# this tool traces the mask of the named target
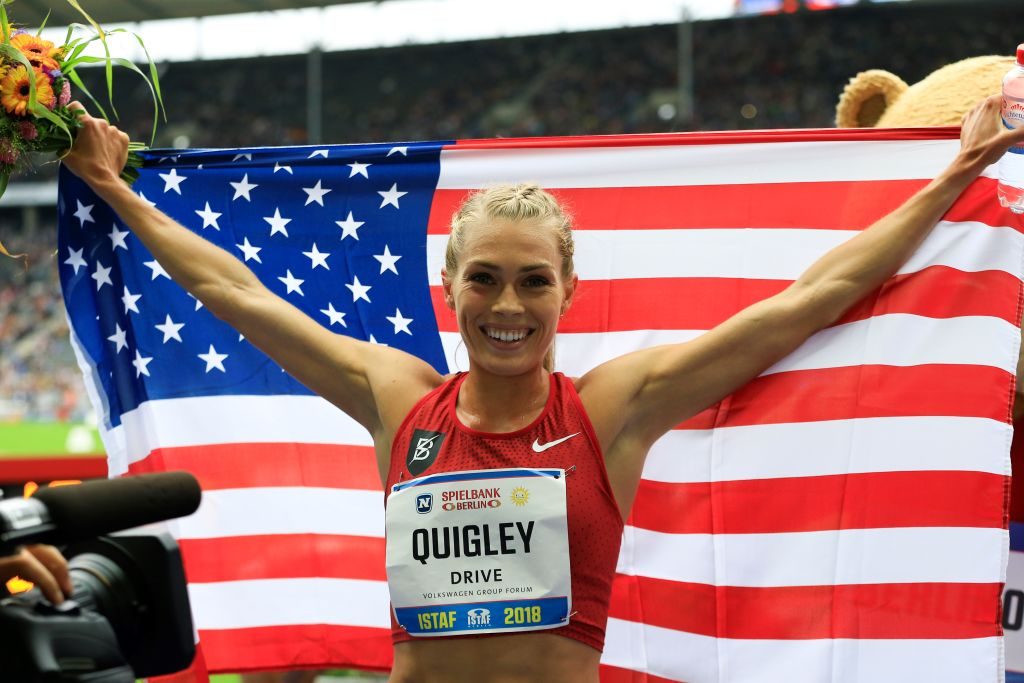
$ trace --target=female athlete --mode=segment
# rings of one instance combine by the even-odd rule
[[[443,378],[428,364],[401,351],[333,334],[265,287],[238,259],[182,227],[138,197],[117,177],[126,160],[127,136],[100,119],[81,113],[84,125],[65,164],[114,209],[175,280],[301,382],[358,421],[371,433],[387,501],[388,572],[395,645],[391,679],[394,683],[551,681],[594,683],[597,679],[611,584],[623,523],[631,507],[649,447],[671,428],[735,391],[835,320],[899,269],[964,189],[1012,145],[1024,143],[1024,129],[1004,130],[998,117],[999,99],[992,97],[964,116],[960,151],[950,166],[900,208],[821,258],[785,291],[751,306],[691,342],[644,349],[610,360],[574,380],[552,372],[550,357],[559,319],[571,305],[577,285],[570,226],[554,198],[534,185],[503,186],[475,194],[455,215],[442,278],[444,298],[455,314],[469,357],[469,372]],[[455,598],[474,595],[471,606]]]

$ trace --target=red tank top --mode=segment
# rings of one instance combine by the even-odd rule
[[[467,470],[509,468],[557,468],[566,470],[566,497],[573,614],[568,625],[540,632],[566,636],[602,651],[610,594],[624,526],[610,486],[597,439],[571,379],[559,373],[552,373],[548,400],[540,415],[528,427],[509,433],[484,433],[465,426],[457,418],[455,409],[459,388],[467,375],[462,372],[435,389],[417,403],[400,426],[393,443],[385,492],[390,492],[394,484],[430,474]],[[414,639],[397,625],[392,613],[392,635],[395,643]],[[436,452],[420,449],[418,460],[413,460],[415,434],[417,444],[440,442]],[[534,444],[542,449],[537,453]]]

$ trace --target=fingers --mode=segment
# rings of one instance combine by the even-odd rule
[[[0,576],[5,580],[17,576],[36,585],[50,602],[56,604],[63,602],[64,597],[55,577],[34,554],[23,548],[19,554],[11,558],[0,560]]]
[[[26,548],[52,574],[61,590],[67,596],[74,592],[67,561],[58,549],[50,545],[34,545]]]

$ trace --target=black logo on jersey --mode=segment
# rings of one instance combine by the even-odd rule
[[[417,476],[421,474],[433,464],[440,450],[445,437],[445,433],[416,429],[413,433],[406,459],[407,468],[412,475]]]

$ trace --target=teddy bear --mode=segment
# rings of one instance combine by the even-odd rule
[[[942,67],[911,87],[898,76],[885,70],[875,69],[862,72],[851,78],[840,97],[836,111],[836,126],[842,128],[867,127],[897,127],[959,126],[963,116],[985,97],[1000,93],[1002,77],[1013,67],[1016,58],[990,55],[969,58]]]

